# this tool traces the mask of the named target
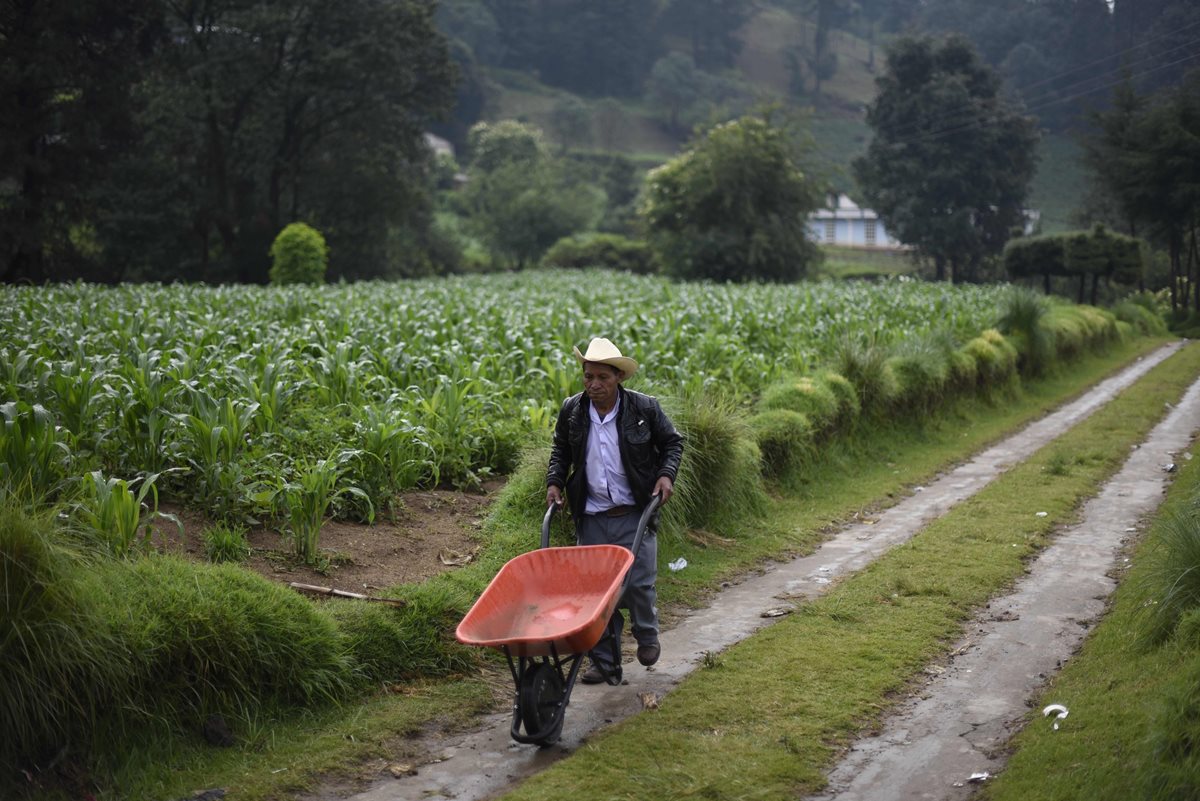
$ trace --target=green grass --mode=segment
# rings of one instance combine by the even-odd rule
[[[895,549],[797,614],[722,653],[715,668],[695,672],[661,703],[657,713],[637,716],[592,738],[578,753],[534,778],[506,798],[553,799],[586,781],[590,793],[612,799],[649,797],[790,798],[819,788],[838,747],[857,733],[873,727],[917,673],[956,637],[973,609],[1021,574],[1026,560],[1043,545],[1053,526],[1073,520],[1077,505],[1120,465],[1132,443],[1139,441],[1200,371],[1200,348],[1190,347],[1170,359],[1101,411],[926,528],[909,543]],[[1065,450],[1090,457],[1062,475],[1045,470]],[[805,525],[795,501],[779,517]],[[814,506],[830,503],[825,485]],[[1033,509],[1049,512],[1046,518],[1034,517]],[[855,484],[872,478],[855,473]],[[841,487],[832,490],[845,502]]]
[[[825,257],[819,269],[819,276],[837,279],[849,279],[853,278],[870,279],[916,274],[922,267],[906,252],[888,252],[863,250],[839,247],[823,246],[821,249]]]
[[[1078,654],[1031,706],[1030,724],[1014,740],[1015,753],[1005,770],[982,796],[990,801],[1071,799],[1192,798],[1200,778],[1191,756],[1191,790],[1173,794],[1147,786],[1147,771],[1157,762],[1156,747],[1161,728],[1170,728],[1172,715],[1187,710],[1186,691],[1195,689],[1200,656],[1192,643],[1147,644],[1143,588],[1154,565],[1153,557],[1164,533],[1164,525],[1183,514],[1195,520],[1195,500],[1200,491],[1200,460],[1180,460],[1181,469],[1149,534],[1131,553],[1132,567],[1113,596],[1109,612]],[[1059,731],[1040,725],[1040,709],[1050,702],[1066,704],[1071,714]]]
[[[665,605],[699,603],[724,580],[742,573],[770,557],[811,550],[829,524],[900,494],[904,486],[927,481],[935,472],[1051,407],[1158,342],[1145,340],[1115,349],[1107,357],[1089,357],[1045,381],[1029,387],[1020,398],[997,406],[978,401],[958,404],[942,421],[920,428],[891,428],[868,438],[832,443],[799,492],[775,501],[763,524],[747,518],[718,532],[730,542],[664,531],[659,554],[665,562],[685,554],[690,570],[660,576],[660,597]],[[101,797],[172,797],[203,785],[236,787],[240,797],[256,798],[303,786],[324,770],[342,769],[378,754],[392,735],[444,716],[449,723],[465,720],[487,703],[485,687],[467,671],[466,648],[445,650],[444,637],[455,621],[431,617],[424,657],[438,661],[421,669],[451,674],[444,683],[416,685],[434,701],[385,695],[315,714],[276,714],[267,710],[248,714],[234,729],[245,739],[240,747],[221,752],[205,747],[198,736],[161,731],[99,754],[106,791]],[[544,452],[534,452],[494,510],[488,527],[494,539],[475,565],[405,594],[412,606],[440,610],[464,607],[478,590],[478,581],[496,572],[506,555],[531,548],[540,522],[530,515],[543,494]],[[336,607],[339,626],[352,638],[356,630],[373,631],[370,642],[379,643],[379,625],[390,626],[389,621],[343,619],[353,610]],[[362,665],[390,656],[375,652],[354,654]],[[438,706],[448,698],[460,699],[451,706]],[[566,538],[565,527],[554,536]]]

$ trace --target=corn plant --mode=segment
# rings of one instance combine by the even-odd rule
[[[27,492],[35,498],[47,497],[60,488],[70,468],[71,451],[62,439],[51,416],[43,406],[11,401],[0,405],[0,497],[16,492]]]
[[[382,411],[375,407],[365,407],[363,418],[355,425],[359,436],[360,472],[362,486],[377,506],[387,503],[392,495],[400,490],[413,488],[425,480],[436,485],[440,476],[433,447],[426,440],[427,435],[423,428],[415,426],[395,411]]]
[[[368,522],[373,522],[374,508],[367,494],[360,488],[353,486],[338,486],[349,460],[358,456],[353,452],[344,452],[336,458],[327,458],[298,466],[292,479],[278,486],[276,497],[288,521],[296,555],[309,565],[320,563],[318,548],[321,527],[333,503],[348,494],[365,502],[369,508]]]
[[[176,516],[159,511],[156,483],[161,474],[154,474],[130,481],[114,477],[105,479],[101,471],[93,471],[85,476],[82,483],[81,496],[74,504],[75,519],[85,533],[103,545],[115,556],[123,557],[148,544],[152,522],[160,518],[174,522],[182,535],[182,525]]]

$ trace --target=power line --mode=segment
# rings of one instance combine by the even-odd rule
[[[1181,44],[1159,53],[1151,53],[1132,62],[1122,63],[1101,72],[1056,88],[1026,101],[1027,108],[1031,108],[1061,92],[1075,87],[1162,57],[1200,42],[1200,37],[1195,37]],[[1153,38],[1105,57],[1023,86],[1014,90],[1024,97],[1030,89],[1052,83],[1079,71],[1120,58],[1132,52],[1196,27],[1200,25],[1200,19],[1173,31]],[[942,126],[959,117],[969,117],[974,113],[968,107],[939,114],[931,118],[908,124],[899,128],[897,133],[903,135],[927,125]]]
[[[961,124],[917,136],[886,143],[888,147],[894,148],[936,140],[957,133],[994,125],[1003,118],[998,115],[991,115],[965,122]],[[1037,106],[1027,107],[1027,111],[1033,112],[1055,105],[1068,102],[1117,85],[1124,81],[1122,78],[1075,94],[1047,101]],[[1129,76],[1130,80],[1148,75],[1159,70],[1175,66],[1200,57],[1200,51],[1165,64],[1162,64]]]

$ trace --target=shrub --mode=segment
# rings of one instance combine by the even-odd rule
[[[828,384],[812,377],[805,376],[790,379],[784,382],[772,385],[765,390],[759,404],[762,410],[786,409],[801,413],[806,417],[814,431],[824,431],[832,427],[837,421],[841,405],[838,397]]]
[[[29,760],[37,761],[86,735],[88,727],[105,709],[126,705],[126,679],[130,666],[129,652],[113,635],[108,622],[95,611],[96,596],[109,590],[84,581],[85,562],[78,553],[61,544],[52,513],[32,516],[7,506],[0,508],[0,674],[0,764]]]
[[[762,455],[762,466],[765,474],[777,477],[786,476],[811,458],[813,454],[812,428],[808,418],[800,412],[777,408],[752,416],[749,421]]]
[[[279,233],[270,249],[272,264],[269,274],[271,283],[277,285],[302,283],[307,284],[319,284],[324,282],[328,259],[328,249],[322,234],[300,221],[288,225]]]
[[[566,237],[555,243],[541,259],[542,267],[581,268],[597,267],[646,275],[655,271],[653,255],[648,245],[644,242],[631,240],[618,234],[598,233],[589,235]]]

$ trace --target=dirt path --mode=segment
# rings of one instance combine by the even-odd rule
[[[508,713],[488,716],[474,732],[426,741],[436,761],[421,766],[415,776],[385,780],[352,798],[358,801],[385,801],[445,797],[463,801],[493,798],[576,749],[592,731],[641,711],[640,693],[665,694],[694,669],[706,652],[718,652],[772,622],[762,612],[781,605],[781,599],[810,599],[821,595],[834,578],[857,571],[892,547],[905,541],[952,506],[978,492],[1000,474],[1093,413],[1182,345],[1174,342],[1145,357],[1072,402],[943,476],[878,516],[876,521],[846,528],[809,556],[773,566],[720,593],[709,608],[694,611],[661,636],[664,657],[653,670],[626,665],[627,687],[577,685],[571,699],[559,746],[545,749],[517,745],[508,738]],[[1188,421],[1195,422],[1200,400],[1190,391],[1187,407],[1194,409]],[[1108,561],[1099,567],[1082,569],[1080,573],[1104,575]],[[1188,431],[1176,437],[1175,448],[1186,445]],[[1027,689],[1015,698],[1022,711]],[[1133,487],[1121,487],[1114,491],[1132,493]],[[1140,451],[1151,457],[1151,448]],[[1161,483],[1152,490],[1161,493]]]
[[[1025,702],[1063,662],[1070,658],[1104,610],[1107,597],[1118,583],[1110,576],[1127,540],[1140,522],[1155,511],[1163,499],[1168,477],[1164,466],[1184,457],[1192,435],[1200,426],[1200,385],[1198,381],[1094,499],[1085,504],[1080,523],[1058,534],[1011,593],[993,601],[954,650],[947,670],[887,720],[879,736],[859,741],[831,773],[829,789],[812,801],[888,801],[892,799],[964,799],[972,793],[971,775],[1000,771],[1005,761],[1004,745],[1027,711]],[[1069,716],[1059,725],[1070,726],[1074,720]],[[1052,718],[1035,724],[1052,726]]]

